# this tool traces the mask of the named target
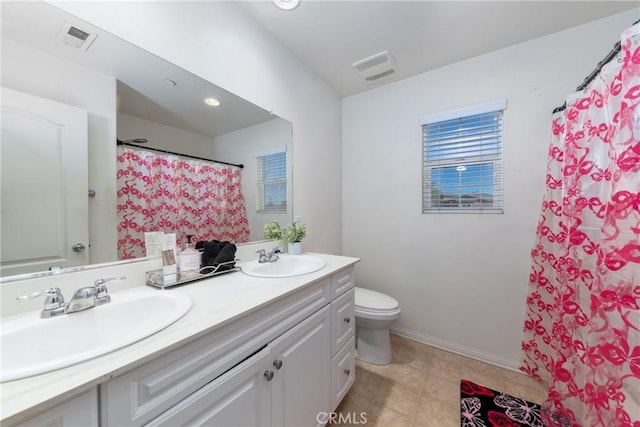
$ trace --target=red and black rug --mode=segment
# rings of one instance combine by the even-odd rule
[[[526,401],[485,387],[463,379],[461,383],[461,427],[509,427],[532,426],[540,427],[544,425],[540,417],[541,405]]]

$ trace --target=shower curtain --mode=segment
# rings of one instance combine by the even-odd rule
[[[217,240],[241,243],[249,241],[249,229],[242,189],[241,169],[233,166],[223,166],[210,162],[119,146],[117,168],[118,259],[145,257],[144,233],[152,231],[174,232],[179,246],[187,242],[187,235],[193,235],[195,240]]]
[[[618,426],[640,427],[640,49],[639,24],[635,25],[622,34],[620,55],[602,68],[598,77],[583,91],[568,96],[565,111],[554,114],[544,197],[534,246],[524,329],[522,370],[535,377],[546,377],[549,381],[549,394],[544,406],[545,426]]]

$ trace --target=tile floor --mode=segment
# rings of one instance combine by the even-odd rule
[[[357,361],[356,381],[340,405],[336,412],[343,415],[343,420],[348,420],[347,413],[366,413],[366,424],[363,417],[353,416],[351,425],[381,426],[460,427],[459,392],[460,380],[464,378],[496,390],[540,404],[546,398],[546,386],[522,374],[445,351],[395,335],[391,335],[393,362],[385,366],[379,366]]]

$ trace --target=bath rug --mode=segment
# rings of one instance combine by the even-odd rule
[[[518,427],[523,426],[544,427],[541,417],[541,405],[534,403],[500,392],[496,391],[463,379],[460,386],[461,400],[461,427]]]

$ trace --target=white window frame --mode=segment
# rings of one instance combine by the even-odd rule
[[[256,200],[257,206],[257,213],[266,214],[278,214],[287,213],[289,204],[288,195],[288,191],[289,181],[288,183],[287,159],[288,155],[287,150],[287,146],[281,146],[258,151],[255,153],[257,169],[257,196]],[[266,198],[265,191],[268,185],[285,183],[285,205],[278,208],[271,208],[266,205]],[[265,166],[270,156],[278,155],[284,153],[284,164],[280,166],[284,168],[284,177],[279,179],[265,180]]]
[[[502,214],[504,210],[503,142],[502,127],[504,110],[506,110],[507,99],[501,99],[495,101],[436,113],[424,116],[420,118],[422,142],[422,212],[426,214],[461,213]],[[428,156],[429,142],[425,133],[425,126],[437,123],[494,112],[500,112],[500,126],[497,134],[498,138],[498,153],[491,155],[461,156],[444,159],[430,160]],[[493,194],[494,207],[471,208],[462,206],[456,207],[433,206],[431,198],[434,188],[431,181],[432,173],[434,169],[458,166],[466,166],[489,163],[493,165]]]

